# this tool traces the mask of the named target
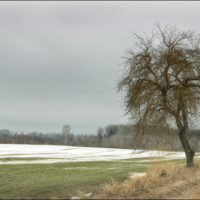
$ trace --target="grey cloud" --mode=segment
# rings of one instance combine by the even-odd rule
[[[1,27],[0,38],[0,88],[1,100],[0,109],[0,128],[12,128],[13,130],[28,131],[41,130],[45,132],[60,131],[64,123],[69,123],[75,132],[95,132],[99,125],[103,126],[113,123],[124,123],[128,122],[127,117],[122,117],[124,112],[120,105],[120,99],[115,89],[115,82],[120,73],[118,64],[121,60],[120,56],[124,55],[125,49],[133,47],[133,38],[131,32],[136,31],[140,34],[143,30],[147,31],[152,28],[155,21],[159,21],[163,27],[166,23],[171,23],[183,29],[198,29],[197,19],[200,15],[198,10],[199,2],[96,2],[61,1],[27,2],[23,1],[11,2],[4,1],[0,3],[0,23]]]

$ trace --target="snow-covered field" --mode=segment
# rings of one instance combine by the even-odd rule
[[[45,163],[68,162],[91,161],[108,161],[121,160],[135,158],[140,158],[161,157],[165,156],[165,159],[175,158],[177,159],[186,157],[184,156],[186,155],[182,152],[153,151],[146,151],[140,150],[134,151],[130,149],[103,148],[83,147],[66,146],[46,145],[37,145],[5,144],[0,144],[0,164],[15,164],[38,163]],[[11,158],[7,159],[5,162],[5,158]],[[146,160],[142,160],[143,163]]]

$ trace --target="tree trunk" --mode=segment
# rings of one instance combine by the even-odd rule
[[[184,150],[186,155],[187,163],[187,167],[192,167],[194,166],[194,162],[193,160],[195,153],[191,148],[186,135],[186,131],[185,130],[181,130],[183,131],[180,131],[179,136],[180,139]]]

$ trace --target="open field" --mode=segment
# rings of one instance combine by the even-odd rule
[[[69,198],[76,194],[78,190],[80,190],[87,193],[91,191],[101,184],[110,183],[113,178],[116,181],[123,181],[130,172],[144,172],[148,166],[146,164],[134,165],[136,164],[131,162],[125,163],[120,162],[98,161],[94,162],[83,162],[42,164],[36,164],[0,165],[0,199],[5,198],[13,199],[14,198],[34,198],[38,199],[45,198],[51,198],[55,197],[60,198]]]
[[[185,163],[184,153],[176,152],[136,151],[124,149],[94,148],[60,146],[40,145],[8,145],[0,144],[0,199],[27,198],[35,199],[64,198],[70,198],[77,195],[78,190],[87,193],[96,190],[100,185],[113,182],[112,180],[119,182],[121,182],[127,179],[135,173],[142,173],[146,171],[150,165],[155,163],[159,160],[168,160],[168,162],[173,162],[181,164]],[[196,160],[200,157],[197,155]]]
[[[70,146],[43,145],[31,145],[9,144],[0,144],[0,164],[17,164],[40,163],[46,163],[69,162],[74,162],[97,161],[123,161],[121,160],[127,161],[127,159],[139,159],[143,158],[143,163],[146,157],[147,163],[150,158],[154,157],[160,159],[162,156],[162,159],[180,159],[185,158],[185,153],[181,152],[156,151],[150,151],[138,150],[134,151],[130,149],[105,148],[80,147]],[[198,157],[200,154],[196,154]]]

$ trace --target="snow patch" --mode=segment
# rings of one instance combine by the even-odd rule
[[[130,178],[132,178],[140,176],[144,176],[146,174],[144,173],[132,173],[131,175],[130,173]]]
[[[70,162],[74,162],[97,161],[115,161],[122,160],[126,163],[126,159],[143,158],[147,158],[139,162],[148,162],[151,157],[164,157],[164,159],[168,159],[175,158],[177,159],[186,157],[184,152],[179,152],[157,151],[150,151],[138,150],[134,151],[131,149],[104,148],[84,147],[67,146],[49,145],[37,145],[15,144],[0,144],[0,164],[16,164],[39,163],[47,163]],[[8,157],[25,158],[32,158],[38,157],[38,159],[39,160],[22,160],[17,161],[13,160],[9,161],[1,161],[2,158],[10,158]],[[131,161],[127,160],[127,162],[136,162],[133,160]],[[44,160],[39,159],[40,158],[47,158]],[[138,162],[140,161],[135,161]]]

